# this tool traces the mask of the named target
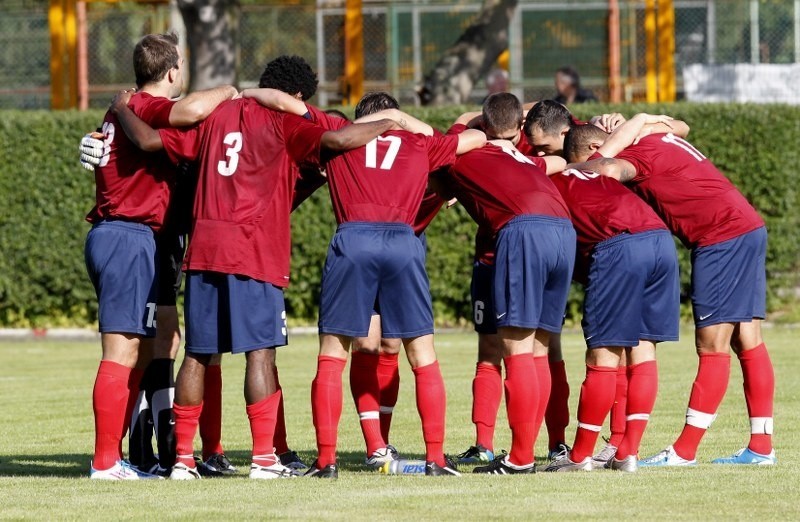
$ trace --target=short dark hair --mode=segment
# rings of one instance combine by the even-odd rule
[[[282,55],[269,62],[266,66],[259,80],[259,87],[276,89],[291,95],[301,94],[301,99],[305,101],[311,98],[316,92],[318,85],[318,79],[316,74],[304,58],[294,55]]]
[[[177,34],[173,32],[159,34],[150,34],[145,36],[136,44],[133,54],[133,64],[137,87],[141,88],[147,84],[161,81],[170,69],[178,66],[180,57],[177,48],[179,40]]]
[[[505,92],[490,94],[483,103],[482,112],[482,117],[484,130],[493,137],[498,137],[497,134],[514,129],[519,130],[522,119],[522,104],[514,94]]]
[[[564,127],[572,128],[574,124],[571,113],[565,106],[553,100],[542,100],[534,105],[528,112],[523,126],[523,130],[527,136],[532,135],[532,127],[537,127],[543,132],[548,135],[556,135],[560,133]]]
[[[569,78],[572,85],[579,89],[580,86],[580,78],[579,74],[575,68],[570,66],[564,66],[557,69],[556,73],[561,74]]]
[[[589,124],[585,125],[574,125],[566,135],[564,140],[563,153],[565,158],[568,162],[572,163],[578,160],[582,153],[587,151],[590,143],[594,140],[604,140],[608,137],[608,133],[594,125]]]
[[[397,100],[389,94],[385,92],[368,92],[359,101],[355,108],[355,119],[368,115],[387,109],[399,109],[399,104]]]

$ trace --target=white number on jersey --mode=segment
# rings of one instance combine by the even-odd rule
[[[520,152],[516,149],[510,149],[503,147],[501,147],[502,150],[513,158],[517,161],[522,163],[526,163],[531,165],[535,165],[529,158]]]
[[[219,174],[223,176],[232,176],[238,167],[239,156],[243,143],[242,132],[231,132],[226,135],[223,141],[223,143],[230,146],[226,150],[226,156],[228,157],[228,161],[219,161],[217,168]]]
[[[115,135],[115,127],[113,123],[109,122],[103,122],[102,133],[105,136],[103,140],[104,142],[104,153],[100,160],[98,166],[102,167],[107,165],[110,157],[110,154],[107,152],[110,150],[110,146],[114,139]]]
[[[664,136],[661,139],[663,142],[677,146],[694,157],[698,161],[702,161],[707,158],[693,146],[689,143],[683,139],[676,136],[671,133],[669,133]]]
[[[600,176],[600,174],[595,172],[589,171],[581,171],[574,169],[568,169],[563,172],[563,175],[573,176],[581,180],[586,181],[596,178]]]
[[[379,136],[366,144],[366,168],[377,168],[377,145],[378,141],[389,142],[389,147],[379,167],[382,170],[390,170],[398,154],[401,144],[401,138],[397,136]]]

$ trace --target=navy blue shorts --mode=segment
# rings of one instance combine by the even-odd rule
[[[475,331],[482,334],[496,334],[497,332],[493,290],[494,266],[485,264],[480,262],[475,262],[473,266],[471,285],[471,294],[473,310],[473,319]]]
[[[691,254],[692,272],[692,300],[693,312],[696,328],[723,323],[751,322],[753,318],[763,319],[766,315],[766,272],[767,230],[762,227],[753,231],[720,243],[694,249]]]
[[[525,215],[514,218],[497,233],[494,286],[495,315],[497,327],[515,327],[535,329],[540,328],[556,334],[561,331],[575,259],[576,243],[576,234],[570,220],[548,216]]]
[[[185,308],[186,336],[186,351],[197,354],[238,353],[287,345],[286,317],[283,290],[271,284],[255,280],[247,277],[209,272],[188,272],[186,279]]]
[[[149,226],[125,221],[101,221],[93,226],[87,236],[85,247],[85,260],[89,276],[94,286],[99,304],[99,331],[103,333],[128,333],[151,337],[155,336],[157,287],[156,250],[153,231]]]
[[[588,348],[605,347],[632,347],[637,345],[640,339],[655,341],[677,341],[679,334],[679,272],[677,254],[671,234],[666,230],[656,230],[633,234],[621,234],[596,245],[592,253],[584,302],[583,331]]]
[[[334,334],[355,337],[367,336],[373,308],[381,314],[382,335],[386,338],[409,338],[433,333],[433,319],[428,278],[425,269],[425,254],[423,244],[408,225],[397,223],[378,223],[350,222],[340,225],[330,243],[322,278],[319,327],[320,333]]]

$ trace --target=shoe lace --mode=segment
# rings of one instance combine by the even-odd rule
[[[467,449],[467,450],[462,453],[461,453],[456,456],[458,459],[462,459],[467,458],[478,456],[480,453],[480,449],[476,446],[472,446]]]

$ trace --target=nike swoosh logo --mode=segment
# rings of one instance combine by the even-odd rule
[[[500,314],[498,314],[496,315],[496,319],[500,319],[506,315],[505,311],[504,313]]]
[[[594,335],[590,336],[589,336],[585,338],[586,341],[590,340],[593,336],[594,338]]]
[[[713,315],[713,312],[704,316],[700,316],[699,319],[700,321],[704,320]]]

